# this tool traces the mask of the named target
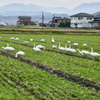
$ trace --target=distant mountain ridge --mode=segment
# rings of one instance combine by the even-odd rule
[[[19,11],[23,12],[21,11],[26,12],[40,12],[44,11],[42,12],[56,13],[61,13],[59,14],[64,13],[70,15],[81,12],[89,13],[92,14],[100,11],[100,2],[96,3],[84,3],[78,6],[73,9],[70,10],[64,7],[54,7],[56,8],[52,7],[47,7],[39,6],[34,4],[30,4],[26,5],[19,3],[14,3],[7,5],[6,5],[2,7],[0,7],[0,12],[13,12],[17,11],[21,12]]]
[[[0,7],[0,20],[4,21],[10,24],[15,24],[17,22],[18,18],[18,16],[31,16],[33,21],[36,21],[41,22],[42,12],[44,12],[45,19],[44,20],[46,23],[50,21],[51,21],[53,16],[62,17],[69,17],[74,14],[76,14],[82,12],[92,14],[96,16],[96,15],[100,14],[100,2],[96,3],[84,3],[78,6],[73,9],[70,10],[64,7],[47,7],[39,6],[34,4],[30,4],[26,5],[19,3],[15,3],[7,5]]]

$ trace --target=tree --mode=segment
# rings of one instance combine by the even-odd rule
[[[63,22],[62,22],[57,26],[60,27],[70,27],[70,22],[66,21],[65,23]]]

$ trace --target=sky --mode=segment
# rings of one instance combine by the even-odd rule
[[[65,7],[69,9],[72,9],[82,4],[83,3],[95,3],[93,2],[97,3],[95,2],[100,2],[100,0],[0,0],[0,7],[8,4],[15,3],[22,3],[27,5],[28,4],[35,4],[40,6],[49,7]]]

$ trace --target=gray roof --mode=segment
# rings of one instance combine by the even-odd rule
[[[31,19],[31,16],[21,16],[17,17],[20,18]]]
[[[77,13],[79,14],[75,14],[69,17],[95,17],[93,15],[85,13]]]

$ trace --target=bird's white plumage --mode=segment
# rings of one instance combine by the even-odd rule
[[[52,43],[52,48],[55,49],[57,48],[57,46],[53,44]]]
[[[19,38],[15,38],[15,40],[19,40]]]
[[[46,40],[44,39],[39,40],[42,42],[43,42]]]
[[[56,42],[55,41],[53,37],[52,38],[52,43]]]
[[[80,45],[77,43],[73,43],[73,45],[78,46],[76,45]]]
[[[68,41],[68,45],[69,44],[72,42]]]
[[[30,41],[25,41],[22,43],[28,44],[29,42]]]
[[[9,38],[12,39],[16,39],[13,37]]]
[[[33,50],[34,50],[37,52],[42,50],[40,49],[36,47],[35,48],[35,43],[33,43],[34,45]]]
[[[17,52],[15,57],[17,57],[17,55],[22,55],[26,54],[22,51],[19,51]]]
[[[2,47],[4,50],[11,51],[15,50],[15,48],[11,47],[10,48],[8,43],[7,42],[7,47]]]
[[[67,48],[67,44],[65,44],[65,51],[68,51],[69,53],[70,49],[71,48]]]
[[[100,54],[95,52],[93,52],[93,48],[91,46],[91,51],[90,55],[94,57],[100,56]]]
[[[75,49],[71,49],[71,45],[69,43],[69,51],[73,53],[77,51]]]
[[[84,43],[83,46],[86,47],[88,45]]]
[[[43,49],[45,50],[45,46],[39,45],[37,45],[36,48]]]
[[[64,47],[60,47],[60,41],[59,43],[59,48],[58,46],[59,50],[63,50],[62,51],[66,49]]]
[[[30,41],[33,41],[33,39],[30,39]]]

